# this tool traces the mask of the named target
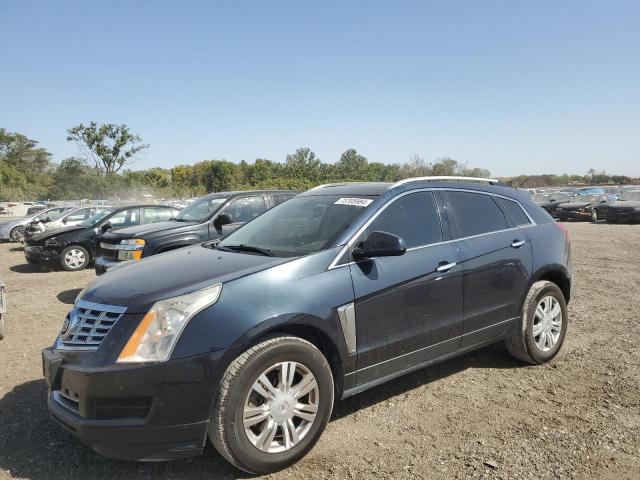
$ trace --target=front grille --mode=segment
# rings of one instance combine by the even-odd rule
[[[75,307],[70,311],[65,320],[58,347],[59,349],[70,348],[96,349],[98,347],[114,325],[126,311],[126,307],[98,304],[90,302],[79,301]]]
[[[105,397],[103,398],[97,398],[95,402],[95,418],[102,420],[110,420],[130,418],[145,418],[150,410],[152,399],[151,397],[131,397],[129,398]]]

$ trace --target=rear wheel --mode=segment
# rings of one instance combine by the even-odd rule
[[[547,362],[557,355],[565,338],[568,320],[566,303],[563,293],[557,285],[548,281],[540,281],[533,284],[523,304],[522,314],[514,328],[511,335],[505,342],[509,351],[515,358],[531,364],[538,364]]]
[[[74,245],[65,248],[62,252],[60,261],[62,268],[68,271],[76,271],[86,268],[90,261],[90,255],[86,249],[78,245]]]
[[[314,345],[297,337],[279,336],[264,341],[246,351],[236,358],[226,370],[216,396],[210,424],[209,436],[218,452],[237,468],[253,474],[265,474],[285,468],[296,462],[309,452],[321,435],[329,419],[333,406],[334,388],[332,374],[326,358]]]

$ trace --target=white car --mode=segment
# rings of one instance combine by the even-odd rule
[[[94,206],[86,206],[84,207],[79,207],[69,211],[49,222],[45,223],[46,230],[71,226],[75,226],[99,212],[109,207],[103,206],[98,207]]]

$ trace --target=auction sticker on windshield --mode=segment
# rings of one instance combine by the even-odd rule
[[[335,203],[337,205],[348,205],[360,207],[365,207],[372,203],[373,200],[364,198],[348,198],[347,197],[338,199]]]

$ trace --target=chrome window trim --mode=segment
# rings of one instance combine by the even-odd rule
[[[408,194],[426,191],[430,192],[441,191],[453,191],[473,193],[497,197],[512,201],[518,204],[532,224],[521,226],[517,226],[470,236],[464,237],[408,248],[407,252],[438,245],[475,238],[502,232],[532,227],[537,225],[533,218],[529,214],[519,201],[504,195],[491,192],[486,192],[477,190],[451,187],[431,187],[410,190],[401,193],[390,199],[376,211],[374,215],[359,229],[343,247],[338,254],[330,264],[328,270],[357,263],[352,261],[346,263],[338,264],[339,259],[342,258],[355,241],[377,217],[393,203],[398,199]],[[439,208],[438,215],[440,216]],[[499,205],[495,205],[499,208]]]

